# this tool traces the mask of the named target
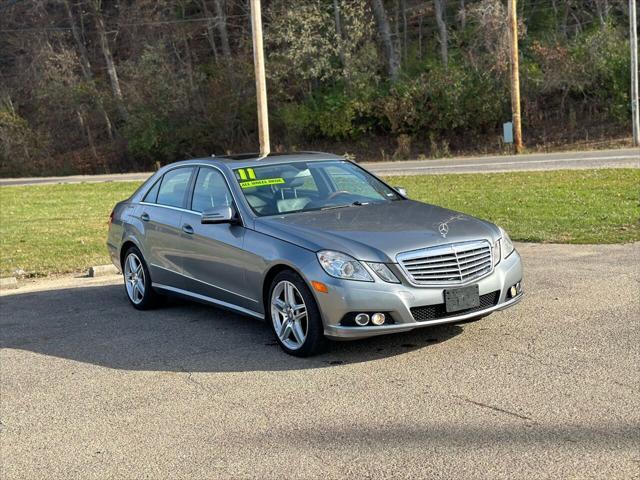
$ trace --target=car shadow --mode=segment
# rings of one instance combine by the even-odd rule
[[[171,299],[162,308],[143,312],[135,310],[128,304],[122,285],[109,285],[13,294],[0,297],[0,347],[18,349],[118,369],[130,370],[223,372],[292,370],[330,367],[338,365],[370,361],[399,355],[450,339],[461,333],[463,328],[453,325],[439,326],[410,332],[371,338],[353,342],[331,342],[327,352],[311,358],[303,359],[292,357],[282,352],[266,323],[205,305]]]

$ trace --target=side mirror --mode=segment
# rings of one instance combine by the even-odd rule
[[[235,210],[232,206],[226,206],[228,207],[223,207],[207,210],[202,213],[201,222],[203,224],[213,224],[232,223],[236,223],[237,219],[237,214]]]
[[[407,192],[405,188],[400,186],[394,186],[395,190],[401,195],[406,198],[408,198],[408,196]]]

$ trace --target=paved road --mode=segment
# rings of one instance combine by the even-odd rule
[[[473,324],[440,327],[353,343],[335,344],[327,354],[311,359],[295,359],[279,351],[264,324],[204,306],[176,302],[155,312],[137,312],[128,306],[119,280],[57,282],[0,296],[1,471],[3,480],[19,478],[323,478],[637,478],[640,471],[640,294],[640,244],[619,246],[520,245],[527,271],[528,297],[518,306]]]
[[[517,156],[496,156],[443,159],[422,161],[386,162],[362,163],[379,175],[409,175],[432,174],[461,173],[480,173],[518,171],[534,171],[572,169],[614,168],[640,168],[640,149],[627,149],[621,150],[555,153],[549,154],[532,154]]]
[[[640,149],[622,149],[617,150],[544,154],[533,154],[517,156],[495,156],[452,158],[433,160],[423,160],[388,162],[363,162],[362,165],[379,175],[405,175],[461,173],[552,170],[567,169],[618,168],[640,168]],[[93,182],[120,181],[142,181],[151,176],[150,172],[137,173],[97,175],[83,175],[60,177],[18,178],[0,179],[0,186]]]

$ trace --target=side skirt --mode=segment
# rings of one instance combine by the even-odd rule
[[[195,300],[227,309],[232,311],[263,320],[264,320],[264,315],[259,313],[233,304],[202,295],[178,288],[157,283],[152,283],[152,287],[169,292]]]

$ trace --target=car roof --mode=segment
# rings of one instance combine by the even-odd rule
[[[257,166],[289,163],[296,162],[308,162],[328,160],[344,160],[344,157],[333,154],[321,152],[308,152],[281,153],[271,153],[266,156],[261,156],[256,153],[248,153],[232,155],[225,155],[191,159],[173,163],[166,166],[181,165],[187,165],[191,163],[216,165],[225,164],[233,168],[255,167]]]

